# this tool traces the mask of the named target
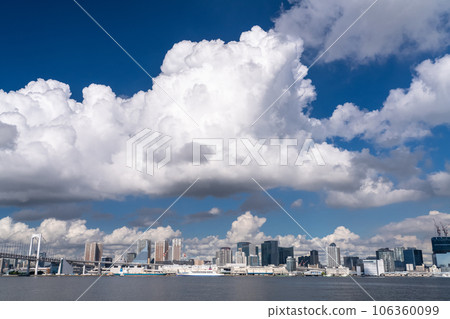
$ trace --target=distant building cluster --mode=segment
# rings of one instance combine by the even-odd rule
[[[268,240],[258,245],[250,242],[238,242],[235,251],[230,247],[221,247],[215,254],[212,260],[186,259],[186,255],[182,253],[182,238],[175,238],[170,242],[166,240],[157,241],[153,244],[149,239],[142,239],[137,241],[135,251],[129,252],[121,259],[121,263],[140,265],[167,265],[166,270],[171,271],[180,271],[176,265],[199,267],[209,267],[209,270],[214,269],[223,274],[247,274],[290,274],[340,276],[355,275],[377,276],[404,275],[431,273],[450,272],[450,237],[439,236],[431,238],[433,254],[433,266],[424,266],[422,250],[411,247],[379,248],[374,255],[363,258],[356,256],[341,256],[341,250],[334,242],[324,249],[324,265],[320,262],[318,250],[311,250],[308,255],[294,257],[294,247],[280,247],[278,240]],[[103,247],[102,243],[86,243],[85,250],[85,261],[101,262],[102,267],[112,266],[112,257],[102,257]],[[187,268],[182,268],[184,272]]]
[[[156,241],[152,250],[152,241],[148,239],[139,239],[136,243],[136,249],[133,251],[129,251],[123,256],[119,256],[118,260],[130,263],[143,264],[160,263],[178,261],[183,261],[182,250],[182,242],[181,238],[173,238],[170,245],[168,240]],[[103,256],[103,244],[95,242],[88,242],[85,246],[84,260],[86,261],[99,262],[100,261],[106,264],[112,263],[113,258],[109,256]]]

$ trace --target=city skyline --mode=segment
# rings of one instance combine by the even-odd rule
[[[153,243],[182,237],[185,255],[206,259],[214,257],[219,247],[232,247],[241,240],[258,243],[278,239],[280,247],[294,247],[295,256],[305,256],[311,248],[320,252],[333,241],[341,250],[341,256],[364,256],[383,247],[415,247],[423,252],[424,262],[432,263],[430,236],[434,233],[434,222],[450,225],[449,107],[450,73],[449,29],[444,26],[450,7],[447,2],[377,4],[365,12],[371,4],[369,0],[354,4],[341,0],[319,6],[312,1],[255,1],[202,5],[202,11],[177,0],[176,4],[138,2],[130,4],[124,15],[118,2],[55,2],[45,7],[32,3],[27,11],[13,1],[3,7],[8,14],[0,22],[9,48],[0,52],[0,195],[0,242],[12,241],[27,242],[32,233],[42,233],[57,254],[82,257],[86,242],[101,242],[110,253],[119,254],[140,238],[148,238]],[[167,138],[167,149],[157,148],[143,161],[151,171],[138,166],[140,151],[150,152],[143,140],[132,140],[143,131]],[[164,247],[162,260],[179,254]],[[388,27],[380,22],[380,16],[394,22]],[[409,10],[399,17],[396,13],[407,5]],[[211,155],[208,141],[218,146]],[[196,163],[195,149],[202,154]]]
[[[394,250],[398,248],[413,247],[423,251],[424,263],[432,264],[432,250],[430,238],[437,236],[435,225],[436,220],[450,220],[450,215],[431,210],[428,215],[422,216],[418,219],[410,219],[402,223],[386,225],[385,230],[396,230],[420,223],[423,229],[415,228],[409,235],[414,237],[414,230],[422,236],[404,241],[397,240],[395,235],[390,241],[383,240],[376,242],[379,235],[364,239],[343,226],[338,227],[333,233],[321,238],[308,239],[306,235],[266,236],[258,227],[248,232],[249,222],[262,225],[266,222],[264,217],[255,216],[248,212],[240,216],[236,219],[228,233],[235,235],[222,239],[214,236],[210,236],[203,239],[193,238],[184,238],[181,231],[163,227],[159,227],[144,234],[135,229],[133,237],[121,242],[122,238],[114,238],[112,234],[105,234],[102,240],[98,233],[86,242],[78,244],[80,248],[70,250],[68,254],[66,249],[62,249],[50,243],[51,250],[61,256],[82,257],[86,250],[85,246],[91,242],[98,242],[106,252],[102,255],[121,255],[128,245],[132,243],[130,240],[147,241],[153,245],[152,256],[156,250],[155,246],[157,242],[166,243],[165,249],[160,250],[162,255],[161,260],[172,260],[173,253],[172,248],[174,240],[179,240],[183,242],[183,247],[179,254],[184,254],[189,258],[210,260],[214,257],[216,252],[221,246],[225,247],[229,246],[234,254],[237,250],[234,246],[240,242],[246,243],[238,238],[244,238],[252,246],[261,248],[261,244],[265,241],[277,240],[280,247],[294,247],[294,256],[298,257],[304,255],[312,250],[317,250],[323,265],[328,264],[326,253],[329,245],[335,242],[339,249],[342,249],[341,258],[354,255],[367,257],[374,256],[376,251],[384,247],[388,247]],[[24,243],[28,242],[27,235],[44,230],[44,237],[54,239],[56,234],[45,233],[45,229],[40,228],[27,230],[22,228],[22,238],[27,238]],[[206,251],[210,254],[195,254],[204,243],[213,240],[216,246],[210,242]],[[134,246],[127,252],[134,253],[138,250]],[[124,247],[117,249],[112,247]]]

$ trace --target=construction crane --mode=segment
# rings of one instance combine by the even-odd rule
[[[448,229],[446,225],[445,225],[441,222],[440,221],[441,227],[442,232],[445,234],[445,237],[448,237]]]
[[[437,224],[435,220],[436,219],[433,219],[437,234],[438,234],[438,237],[441,237],[441,229]]]

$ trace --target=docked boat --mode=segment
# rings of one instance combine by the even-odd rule
[[[130,266],[132,267],[119,267],[111,269],[111,273],[112,275],[121,276],[163,276],[167,275],[167,273],[159,270],[152,269],[148,269],[141,267],[136,267]]]
[[[195,270],[181,271],[177,273],[177,276],[198,276],[213,277],[224,276],[224,274],[218,273],[210,269],[202,269],[200,270]]]

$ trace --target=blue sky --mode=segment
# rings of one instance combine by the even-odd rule
[[[380,25],[378,15],[391,17],[395,9],[379,2],[311,69],[300,83],[307,94],[295,97],[296,86],[248,134],[255,138],[311,135],[316,142],[333,148],[340,155],[327,166],[345,167],[345,177],[338,169],[324,172],[323,179],[316,170],[290,175],[299,182],[274,178],[272,172],[253,176],[267,187],[269,191],[314,236],[324,238],[334,232],[336,239],[348,245],[348,238],[339,238],[335,231],[340,225],[363,238],[375,237],[385,225],[425,216],[430,211],[439,211],[441,220],[447,220],[450,191],[448,159],[449,113],[445,111],[450,102],[444,92],[449,79],[445,76],[450,28],[448,17],[430,9],[423,11],[419,4],[414,5],[410,14],[422,14],[427,28],[427,38],[413,25],[411,17],[399,14],[399,19],[388,26]],[[193,181],[194,172],[169,185],[170,175],[149,177],[124,176],[115,169],[119,152],[113,145],[107,146],[101,136],[109,136],[108,125],[123,124],[122,139],[144,128],[146,121],[155,130],[183,128],[178,135],[218,137],[207,132],[195,132],[180,110],[176,115],[165,107],[161,95],[151,98],[152,80],[72,1],[48,1],[43,4],[32,1],[4,3],[0,14],[3,48],[0,52],[0,88],[5,92],[17,91],[36,79],[53,80],[70,85],[72,114],[45,121],[43,113],[32,115],[24,105],[20,112],[36,130],[25,133],[10,118],[13,108],[29,102],[11,97],[0,100],[0,124],[5,125],[0,146],[5,176],[0,184],[1,203],[0,218],[12,217],[8,227],[23,223],[30,229],[42,227],[43,219],[54,218],[71,224],[74,220],[85,220],[86,229],[98,229],[106,235],[123,226],[142,231]],[[341,14],[333,15],[333,8],[319,5],[312,11],[310,2],[264,1],[135,1],[125,4],[120,1],[78,1],[162,86],[190,80],[208,84],[210,74],[201,68],[215,62],[207,56],[217,53],[218,67],[240,63],[238,54],[229,58],[220,54],[231,40],[240,45],[264,37],[277,42],[275,47],[264,47],[266,42],[258,42],[260,52],[266,52],[263,59],[249,62],[249,69],[258,63],[276,68],[279,79],[261,80],[269,89],[261,105],[242,104],[235,112],[244,112],[241,118],[254,118],[292,82],[295,68],[308,66],[371,2],[365,0],[358,9],[340,0]],[[198,181],[199,189],[182,198],[155,227],[180,231],[183,238],[207,238],[214,235],[225,243],[232,242],[228,230],[246,211],[265,220],[260,226],[247,229],[256,239],[259,231],[271,237],[303,234],[301,230],[247,177],[247,183],[224,169],[215,180],[211,173]],[[67,153],[65,143],[57,144],[55,156],[37,157],[41,149],[32,147],[49,136],[58,141],[72,135],[66,131],[49,131],[62,127],[83,111],[75,111],[75,102],[88,106],[92,99],[99,105],[96,110],[104,113],[104,121],[96,122],[93,130],[99,135],[84,136],[79,121],[73,128],[77,145]],[[225,98],[240,104],[233,96],[259,89],[256,82],[238,86],[237,92],[225,91],[234,89],[225,67],[224,84],[207,92],[224,92]],[[428,105],[417,96],[412,85],[414,78],[425,83],[437,100]],[[199,55],[193,63],[183,56],[185,49],[173,46],[185,40],[204,43],[195,47]],[[424,238],[433,236],[431,224],[424,230],[418,230],[418,238],[405,240],[404,244],[427,245]],[[118,108],[127,107],[127,100],[139,105],[141,121],[131,116],[119,114]],[[62,159],[75,171],[84,166],[96,168],[84,175],[77,175],[69,167],[52,170],[51,164]],[[335,122],[328,121],[338,106],[352,102],[355,109],[350,109]],[[191,114],[225,113],[226,109],[220,106],[199,110],[186,105]],[[26,168],[15,178],[7,173],[21,168],[10,165],[26,165],[28,161],[39,166],[28,173]],[[391,235],[373,245],[402,245],[401,241]],[[109,87],[121,101],[109,99],[109,91],[97,86],[81,93],[93,83]],[[207,99],[193,87],[185,89],[199,103]],[[422,109],[423,118],[401,105],[415,105],[414,98]],[[19,152],[22,141],[28,133],[37,139],[22,147],[29,152]],[[42,105],[63,105],[60,97],[52,97]],[[217,124],[218,132],[234,132],[242,130]],[[303,117],[296,122],[290,115],[297,106]],[[383,105],[388,105],[390,119],[380,115]],[[146,102],[136,95],[139,91],[150,92]],[[395,97],[391,91],[396,89],[412,96]],[[217,38],[225,43],[207,52]],[[173,123],[164,127],[163,118],[175,117]],[[175,84],[166,90],[175,97],[177,93]],[[374,187],[373,196],[367,194],[367,182]],[[184,176],[183,168],[175,167],[176,176]],[[31,92],[42,92],[44,84],[39,84]],[[290,207],[298,199],[302,199],[301,207]],[[220,214],[208,214],[212,208],[219,208]],[[307,126],[315,120],[321,121],[320,126]],[[278,53],[287,59],[284,63],[277,60]],[[248,40],[241,38],[242,32],[249,32]],[[415,135],[421,130],[427,131],[426,136]],[[276,122],[284,117],[294,122]],[[446,4],[440,13],[450,12]],[[81,140],[99,142],[93,146]],[[50,126],[48,135],[40,130]],[[312,20],[304,21],[308,11]],[[7,133],[15,136],[9,142]],[[91,155],[77,157],[82,152]],[[263,31],[253,30],[258,25]]]

